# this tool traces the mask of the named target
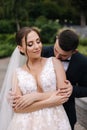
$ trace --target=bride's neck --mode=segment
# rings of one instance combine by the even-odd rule
[[[38,58],[32,59],[29,59],[28,64],[28,65],[32,66],[30,65],[34,65],[40,63],[41,63],[42,59],[42,57]]]
[[[41,58],[33,59],[31,60],[30,58],[28,62],[26,62],[26,65],[29,71],[32,70],[36,70],[36,68],[40,68],[42,65],[42,58],[40,57]]]

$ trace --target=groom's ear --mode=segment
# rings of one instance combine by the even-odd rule
[[[23,48],[23,47],[18,45],[18,48],[21,54],[25,54]]]
[[[78,51],[78,49],[75,49],[73,52],[73,54],[77,53]]]

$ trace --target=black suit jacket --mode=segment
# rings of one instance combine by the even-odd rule
[[[76,122],[76,117],[75,102],[75,97],[87,97],[87,57],[86,57],[79,53],[74,53],[76,54],[73,54],[70,61],[69,66],[66,72],[67,79],[70,81],[73,86],[73,92],[71,96],[68,101],[68,102],[65,103],[64,106],[65,109],[69,119],[72,129],[73,129]],[[54,56],[54,52],[53,48],[55,47],[52,46],[48,46],[50,47],[43,47],[42,54],[43,57],[47,57]]]

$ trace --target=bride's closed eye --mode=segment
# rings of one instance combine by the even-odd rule
[[[31,47],[33,44],[33,42],[31,41],[27,43],[27,46]]]
[[[27,43],[27,46],[31,47],[31,45],[32,47],[34,43],[35,42],[31,41]],[[36,39],[36,43],[39,44],[41,43],[41,41],[38,37],[38,39]]]
[[[40,41],[42,40],[38,39],[36,41],[38,44],[42,42]]]

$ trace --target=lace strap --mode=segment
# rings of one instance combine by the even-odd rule
[[[54,60],[55,60],[53,56],[52,58],[52,62],[54,67],[54,71],[56,76],[56,90],[58,90],[57,83],[58,85],[57,80],[57,74],[55,69],[55,65]]]

